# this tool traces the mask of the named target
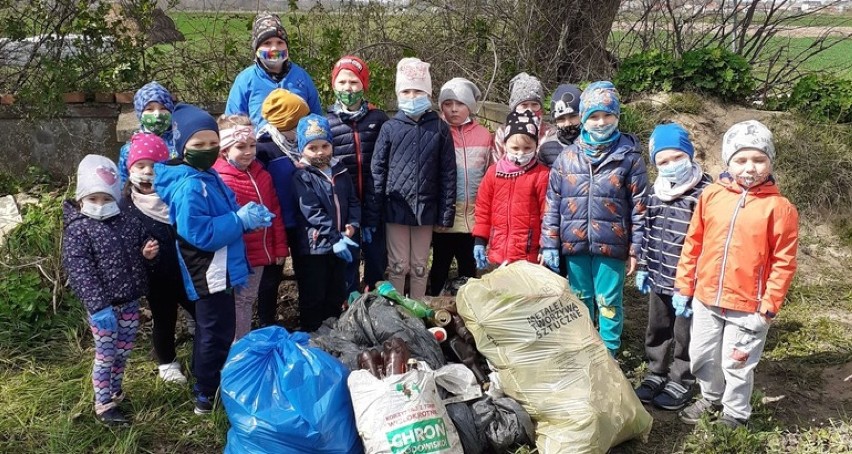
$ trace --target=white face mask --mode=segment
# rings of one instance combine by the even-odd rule
[[[507,160],[519,166],[524,166],[528,164],[535,157],[536,153],[535,151],[531,152],[518,155],[516,154],[507,154]]]
[[[99,221],[107,219],[116,215],[120,212],[117,202],[113,201],[108,202],[102,205],[95,204],[90,202],[83,201],[81,204],[81,213],[91,218]]]
[[[138,187],[141,183],[153,183],[153,176],[139,173],[130,173],[129,178],[130,183]]]

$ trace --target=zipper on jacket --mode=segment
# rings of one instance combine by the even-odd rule
[[[463,216],[465,224],[467,231],[471,231],[467,214],[468,210],[469,199],[468,194],[468,175],[467,154],[466,143],[463,131],[461,126],[462,125],[458,126],[460,135],[462,140],[462,148],[464,171],[464,207]]]
[[[504,252],[503,256],[504,260],[508,260],[509,254],[509,246],[511,241],[512,223],[513,218],[511,214],[512,200],[513,202],[515,185],[517,181],[517,178],[511,178],[510,180],[511,182],[509,195],[506,207],[507,224],[508,228],[506,234],[506,240],[504,243]]]
[[[718,307],[720,303],[721,299],[726,265],[728,256],[728,252],[736,219],[739,211],[741,207],[744,207],[746,197],[748,194],[748,189],[744,189],[743,194],[740,200],[737,204],[734,211],[729,228],[728,234],[724,245],[722,262],[721,267],[716,300],[714,305]]]
[[[338,195],[335,189],[335,181],[336,177],[340,173],[329,176],[326,176],[330,182],[332,187],[333,200],[335,204],[336,212],[337,228],[339,232],[342,225],[341,208]],[[323,173],[324,177],[326,175]]]
[[[590,174],[589,192],[587,204],[587,237],[589,248],[589,254],[592,254],[592,243],[593,245],[592,234],[594,229],[592,227],[592,207],[594,184],[594,178],[593,167],[591,162],[589,162],[589,176]]]
[[[363,194],[363,185],[362,162],[362,157],[360,139],[359,133],[357,129],[357,122],[353,120],[352,124],[354,139],[355,150],[357,167],[358,173],[357,177],[358,191],[359,200],[364,201]]]
[[[419,209],[420,205],[420,195],[419,191],[415,190],[415,205],[414,210],[416,221],[418,226],[422,225],[421,213]],[[417,138],[417,142],[415,145],[415,151],[421,145],[422,139],[420,132],[420,123],[419,125],[420,118],[415,123],[415,135]],[[421,164],[419,155],[419,151],[417,154],[417,166],[416,183],[419,187],[421,179],[420,178]]]
[[[271,256],[268,250],[267,245],[267,232],[269,227],[263,228],[263,248],[266,255],[270,263],[275,263]],[[261,205],[265,205],[261,194],[255,180],[251,174],[248,170],[245,171],[255,190]]]
[[[764,271],[764,265],[761,265],[759,269],[758,276],[758,283],[757,300],[760,305],[764,290],[764,282],[763,284],[764,279],[763,275]]]

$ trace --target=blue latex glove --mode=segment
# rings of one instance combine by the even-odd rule
[[[635,282],[636,287],[643,295],[647,295],[650,291],[651,287],[649,279],[649,275],[647,271],[639,271],[636,273]]]
[[[541,251],[544,263],[547,267],[554,271],[558,273],[560,268],[559,263],[559,251],[554,248],[546,248]]]
[[[114,312],[112,306],[109,306],[91,315],[90,318],[93,325],[100,330],[103,330],[111,332],[117,332],[118,328],[118,322]]]
[[[264,206],[252,201],[240,208],[236,213],[242,224],[243,230],[247,232],[250,231],[271,226],[271,221],[276,216],[272,213]]]
[[[338,242],[333,245],[333,252],[341,259],[348,263],[352,262],[353,258],[349,248],[351,246],[357,247],[357,243],[356,243],[349,238],[344,235]]]
[[[363,243],[368,244],[372,242],[372,237],[373,235],[376,231],[376,227],[363,227],[361,231],[362,239]]]
[[[679,317],[687,318],[691,317],[693,310],[688,306],[690,298],[679,293],[675,293],[672,298],[672,304],[675,310],[675,315]]]
[[[476,263],[476,268],[482,270],[488,268],[488,261],[486,253],[486,247],[483,245],[475,245],[473,251],[474,258]]]

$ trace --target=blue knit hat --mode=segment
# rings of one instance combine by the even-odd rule
[[[580,108],[581,124],[584,124],[589,117],[595,112],[602,111],[616,116],[620,116],[620,106],[619,95],[614,85],[609,81],[599,81],[591,84],[582,92],[581,97]]]
[[[694,154],[694,147],[691,141],[689,132],[682,126],[676,123],[669,123],[656,126],[650,137],[649,146],[651,163],[655,166],[655,157],[658,152],[668,149],[674,149],[686,153],[692,161]]]
[[[141,118],[142,113],[146,106],[151,102],[157,102],[163,105],[169,112],[174,112],[175,106],[169,91],[157,82],[152,81],[140,88],[134,95],[134,107],[137,117]]]
[[[331,142],[332,140],[332,135],[329,123],[325,116],[315,114],[311,114],[300,119],[296,129],[297,135],[297,145],[300,153],[311,141],[322,139]]]
[[[215,119],[206,111],[196,106],[184,103],[179,103],[174,109],[172,116],[172,121],[173,137],[175,145],[175,149],[179,154],[184,152],[186,142],[196,133],[200,131],[209,130],[215,131],[218,135],[219,130]]]
[[[577,86],[570,84],[561,84],[555,90],[551,98],[551,116],[554,120],[565,115],[575,114],[579,114],[580,108],[580,102],[581,92]]]

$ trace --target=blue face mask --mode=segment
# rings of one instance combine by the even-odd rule
[[[586,128],[590,138],[597,142],[604,142],[608,140],[617,130],[618,126],[618,122],[617,122],[599,127]]]
[[[407,115],[413,117],[420,116],[432,107],[430,98],[424,95],[413,98],[398,98],[398,108]]]
[[[660,176],[669,182],[675,184],[682,183],[691,176],[692,162],[688,159],[681,159],[667,164],[658,168],[659,177]]]

